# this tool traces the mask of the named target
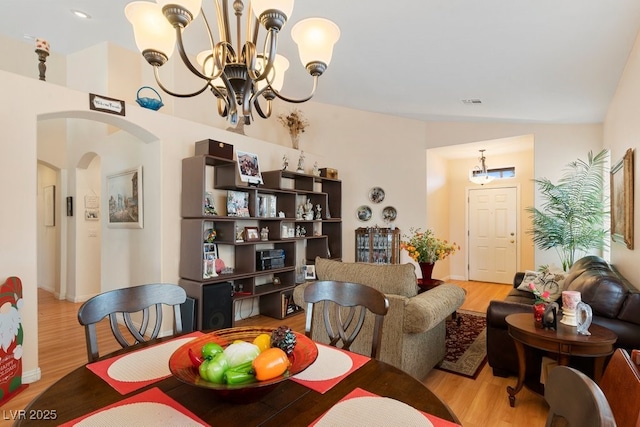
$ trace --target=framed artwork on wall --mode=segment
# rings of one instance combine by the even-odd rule
[[[139,167],[107,176],[107,193],[109,209],[108,222],[108,227],[113,228],[143,228],[143,189],[142,166],[137,166]]]
[[[634,201],[633,197],[634,185],[634,174],[633,149],[628,149],[623,158],[614,165],[611,170],[610,182],[611,190],[611,236],[614,241],[620,243],[625,244],[628,249],[634,249],[634,226],[633,222],[634,216]]]

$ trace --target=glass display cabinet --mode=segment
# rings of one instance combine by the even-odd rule
[[[356,262],[361,262],[381,264],[398,264],[400,261],[400,229],[396,228],[366,227],[361,227],[355,230],[355,237],[356,241],[355,248],[356,252],[355,257]]]

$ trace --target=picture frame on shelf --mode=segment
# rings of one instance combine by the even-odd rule
[[[248,217],[250,216],[249,209],[249,192],[244,191],[227,190],[227,216]]]
[[[305,273],[305,280],[315,280],[316,278],[316,276],[315,265],[305,265],[305,269],[304,267]]]
[[[244,240],[247,241],[258,241],[260,240],[260,236],[259,231],[257,227],[245,227],[244,230]]]
[[[143,228],[143,173],[142,166],[137,167],[107,176],[107,197],[109,205],[107,224],[108,228]]]
[[[258,155],[238,150],[237,153],[237,163],[241,181],[253,185],[263,184],[263,179],[259,167]]]
[[[214,216],[218,215],[215,205],[213,194],[211,192],[207,191],[204,195],[204,214]]]
[[[275,218],[277,214],[276,211],[276,202],[277,200],[275,195],[265,194],[258,194],[257,199],[257,209],[258,211],[257,216],[267,218]]]
[[[610,174],[610,183],[611,189],[610,193],[611,231],[612,240],[619,243],[625,244],[628,249],[634,249],[634,199],[633,195],[634,191],[634,172],[633,149],[628,149],[622,159],[617,162],[612,168]]]

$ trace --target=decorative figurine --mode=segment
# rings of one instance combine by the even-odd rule
[[[315,161],[313,167],[313,175],[316,176],[320,176],[320,172],[317,161]]]
[[[298,162],[297,168],[297,172],[302,173],[304,173],[304,160],[305,158],[304,151],[301,151],[300,156]]]
[[[321,215],[322,208],[321,208],[320,204],[317,204],[316,206],[315,219],[320,219],[322,218]]]
[[[284,154],[282,160],[282,171],[287,170],[288,166],[288,158],[286,154]]]
[[[302,236],[301,232],[301,228],[298,224],[296,227],[296,237],[300,237]]]
[[[260,233],[262,242],[263,241],[265,241],[269,240],[269,231],[268,227],[263,227],[265,228],[262,228]]]
[[[313,209],[313,205],[310,200],[308,197],[304,206],[304,219],[307,220],[312,220],[314,217]]]
[[[296,212],[296,219],[300,220],[303,219],[304,209],[303,205],[299,205]]]

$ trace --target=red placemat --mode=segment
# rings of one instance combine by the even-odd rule
[[[116,390],[123,395],[154,383],[171,375],[168,362],[171,355],[177,348],[196,337],[201,336],[203,332],[198,331],[182,336],[148,347],[139,350],[92,363],[85,366],[101,378]]]
[[[65,427],[73,426],[81,423],[88,426],[99,425],[118,426],[116,425],[129,426],[133,425],[142,426],[172,425],[209,426],[205,422],[190,411],[157,388],[153,388],[75,419],[60,426]]]
[[[336,425],[365,425],[369,426],[384,425],[419,425],[439,427],[461,427],[459,425],[416,409],[404,403],[394,399],[380,396],[360,388],[356,388],[344,397],[335,405],[312,423],[311,426]]]
[[[369,361],[369,357],[358,354],[327,345],[317,344],[318,350],[318,356],[314,363],[300,373],[292,377],[291,379],[313,390],[323,394],[329,390],[343,379]]]

